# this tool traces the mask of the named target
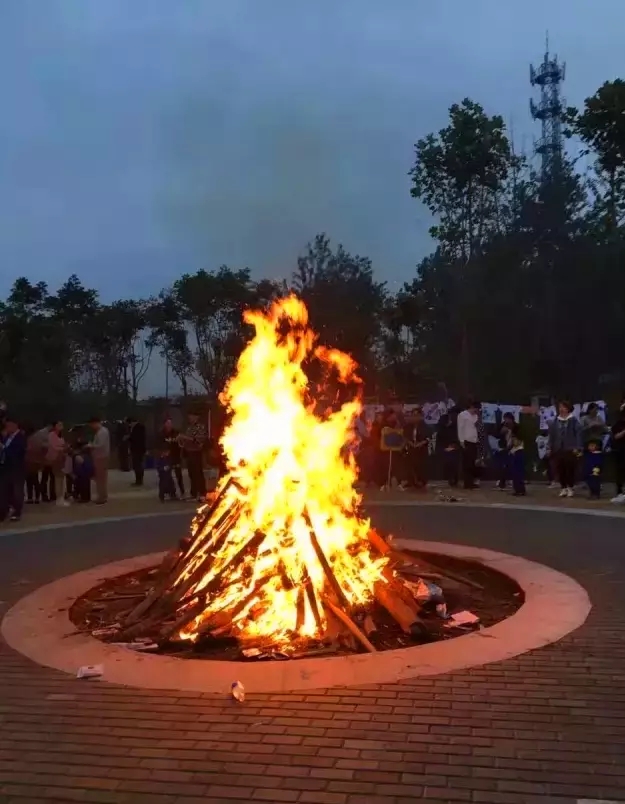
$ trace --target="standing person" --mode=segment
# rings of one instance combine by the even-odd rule
[[[38,435],[39,431],[35,431],[33,427],[29,426],[24,429],[26,440],[25,471],[25,481],[27,498],[25,502],[29,504],[39,504],[42,497],[41,476],[44,466],[44,453]]]
[[[131,468],[130,465],[130,457],[128,439],[129,429],[126,421],[119,421],[116,423],[115,436],[115,442],[117,446],[117,453],[119,470],[122,472],[129,472]]]
[[[512,481],[513,491],[513,496],[526,496],[525,473],[525,460],[524,443],[521,439],[518,432],[518,428],[515,427],[512,432],[510,445],[509,458],[509,468]]]
[[[478,406],[477,419],[475,425],[477,433],[477,454],[475,468],[475,486],[480,487],[483,474],[488,462],[489,454],[489,445],[485,426],[483,422],[481,406]]]
[[[387,476],[387,470],[385,458],[385,454],[382,450],[381,446],[382,442],[383,416],[382,412],[378,411],[375,414],[370,431],[370,437],[372,452],[371,461],[372,459],[372,475],[374,483],[380,488],[385,487]]]
[[[0,522],[4,521],[10,514],[10,520],[16,522],[21,519],[24,496],[26,445],[26,438],[15,419],[9,413],[5,413],[0,440]]]
[[[462,449],[462,460],[464,488],[468,490],[476,488],[478,449],[478,434],[477,425],[480,406],[478,402],[472,400],[466,409],[458,414],[457,426],[458,440]]]
[[[157,453],[157,468],[159,476],[159,499],[164,502],[166,495],[173,499],[177,498],[173,477],[175,475],[182,500],[185,496],[185,491],[182,470],[181,448],[179,442],[179,434],[173,425],[172,418],[166,418],[158,436],[156,449]]]
[[[78,437],[73,452],[73,488],[75,500],[80,503],[87,503],[91,501],[91,481],[94,475],[93,461],[91,451],[83,437]]]
[[[592,440],[587,443],[584,455],[584,479],[589,491],[590,499],[600,499],[601,493],[601,478],[603,466],[602,440]]]
[[[554,477],[552,471],[552,461],[548,455],[548,448],[549,440],[548,433],[539,432],[535,440],[539,468],[543,470],[549,484],[549,488],[557,487],[557,484],[554,484]]]
[[[178,436],[179,442],[184,450],[185,454],[190,484],[190,496],[199,502],[204,501],[206,494],[206,483],[203,470],[203,451],[207,443],[207,428],[201,423],[199,414],[192,412],[188,414],[188,425],[184,434]]]
[[[126,422],[128,429],[127,439],[130,456],[131,465],[135,476],[135,481],[132,485],[135,487],[139,487],[143,486],[144,476],[144,466],[146,450],[146,430],[145,425],[133,417],[127,417]]]
[[[429,432],[421,408],[417,408],[414,412],[411,423],[405,427],[405,434],[407,445],[406,455],[407,473],[417,489],[423,490],[427,487],[428,479],[427,463],[428,459]]]
[[[611,429],[611,452],[614,464],[616,491],[615,497],[610,502],[617,504],[625,504],[625,495],[624,491],[625,477],[625,396],[619,407],[619,411],[617,419]]]
[[[54,477],[51,469],[46,463],[46,456],[48,452],[48,446],[50,434],[53,425],[49,424],[34,433],[31,446],[32,454],[38,453],[41,461],[40,489],[42,502],[55,501]]]
[[[516,423],[512,413],[507,412],[503,415],[501,425],[498,432],[498,450],[495,454],[498,473],[497,489],[501,490],[505,490],[509,472],[509,459],[512,447],[513,434],[516,430]]]
[[[92,441],[88,446],[92,457],[94,478],[96,489],[96,504],[105,504],[108,500],[108,472],[110,456],[110,435],[108,430],[102,423],[100,417],[94,416],[89,420],[89,424],[95,434]]]
[[[577,462],[582,448],[582,430],[579,420],[574,416],[572,403],[568,401],[561,401],[558,407],[558,415],[551,424],[549,435],[549,453],[555,457],[558,476],[561,486],[560,497],[573,497]]]
[[[436,447],[440,452],[442,457],[443,471],[444,478],[450,487],[454,488],[458,486],[459,478],[459,471],[460,445],[458,440],[457,423],[449,413],[444,413],[441,417],[437,426],[436,437]]]
[[[596,403],[592,402],[587,406],[586,413],[581,417],[582,437],[584,450],[587,450],[590,443],[602,445],[603,441],[603,437],[609,430],[604,419],[601,415],[599,407]]]
[[[64,469],[67,452],[67,445],[63,435],[63,422],[59,420],[55,420],[52,424],[48,435],[47,448],[45,459],[45,466],[48,470],[49,494],[50,501],[55,501],[58,506],[66,506],[70,504],[65,498],[65,480]]]

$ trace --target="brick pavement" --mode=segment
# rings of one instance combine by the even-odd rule
[[[621,520],[525,512],[444,507],[373,508],[375,523],[402,535],[480,545],[523,555],[567,572],[587,587],[595,606],[586,625],[559,643],[512,660],[459,673],[375,687],[323,690],[311,694],[257,695],[250,688],[243,706],[218,696],[136,690],[95,682],[80,682],[57,671],[37,667],[0,644],[0,802],[72,801],[135,804],[193,804],[236,801],[307,802],[314,804],[406,804],[413,801],[563,804],[584,798],[625,800],[625,550]],[[180,525],[175,518],[45,532],[0,538],[0,588],[5,606],[41,583],[88,566],[169,546]]]

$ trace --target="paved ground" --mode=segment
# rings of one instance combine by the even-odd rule
[[[453,507],[375,506],[370,508],[375,523],[400,535],[478,545],[523,555],[571,574],[588,589],[595,607],[585,626],[558,644],[506,662],[459,673],[384,686],[288,695],[256,695],[251,688],[243,706],[221,697],[127,689],[100,682],[84,682],[35,665],[0,644],[0,802],[82,801],[133,804],[192,804],[239,801],[306,802],[313,804],[406,804],[413,801],[563,804],[581,799],[625,800],[625,538],[622,520],[547,512]],[[101,563],[166,547],[183,531],[191,512],[178,516],[0,536],[0,611],[34,587],[62,575]]]
[[[157,499],[157,481],[155,472],[146,472],[144,489],[138,489],[131,487],[132,475],[113,470],[110,474],[110,499],[106,506],[76,505],[66,508],[53,505],[26,506],[22,521],[18,524],[7,522],[0,526],[0,531],[22,529],[83,521],[91,521],[104,517],[122,517],[176,509],[187,509],[194,506],[193,502],[168,503],[162,504]],[[616,506],[610,503],[611,489],[606,489],[602,501],[591,501],[581,487],[574,499],[559,499],[557,490],[550,490],[543,482],[528,487],[528,497],[517,498],[508,493],[498,492],[491,483],[479,490],[467,492],[460,489],[453,494],[462,501],[455,503],[441,501],[440,493],[449,497],[451,491],[442,483],[434,483],[426,493],[400,492],[396,489],[388,493],[367,489],[364,496],[373,505],[383,504],[404,505],[416,502],[424,502],[443,507],[456,507],[469,504],[505,506],[553,507],[557,509],[603,511],[607,513],[620,513],[625,517],[625,506]]]

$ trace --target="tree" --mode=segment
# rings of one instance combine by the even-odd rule
[[[48,297],[47,307],[54,320],[63,328],[71,384],[74,390],[89,390],[90,345],[87,339],[90,323],[99,309],[98,292],[92,289],[85,288],[76,275],[71,275],[55,294]]]
[[[188,344],[188,333],[179,307],[171,291],[163,290],[157,298],[151,300],[148,311],[150,334],[148,341],[152,346],[158,348],[160,354],[179,382],[184,397],[188,397],[189,389],[189,382],[194,372],[194,359]]]
[[[292,286],[308,306],[311,322],[322,343],[336,347],[352,355],[366,374],[374,366],[373,351],[381,331],[382,316],[387,295],[385,283],[375,281],[371,261],[367,258],[350,254],[340,243],[333,252],[328,236],[319,233],[298,260],[297,268],[292,277]]]
[[[608,235],[620,227],[625,219],[625,81],[617,79],[603,84],[594,95],[585,100],[583,112],[579,113],[574,109],[569,109],[569,121],[573,132],[579,136],[588,149],[595,157],[595,179],[591,181],[590,186],[595,196],[596,212],[604,224],[604,229]]]
[[[34,418],[37,409],[44,418],[59,414],[67,402],[70,390],[69,372],[66,347],[63,329],[50,315],[48,307],[49,293],[45,282],[33,284],[23,277],[16,280],[6,301],[0,305],[0,395],[16,406],[24,418]]]
[[[191,353],[198,379],[211,400],[216,399],[233,369],[244,343],[244,326],[242,320],[243,311],[253,301],[256,285],[252,282],[249,269],[233,270],[223,265],[214,273],[202,269],[193,274],[185,274],[175,282],[171,292],[173,300],[179,311],[181,321],[192,337]]]
[[[476,261],[495,237],[503,234],[509,229],[515,208],[517,186],[519,161],[513,153],[501,116],[488,117],[481,105],[465,98],[461,104],[453,104],[449,109],[450,122],[445,128],[418,141],[415,147],[415,163],[409,174],[412,180],[411,195],[424,202],[438,222],[429,231],[438,243],[438,259],[427,267],[431,270],[428,284],[432,287],[433,271],[440,270],[441,289],[450,297],[450,314],[447,321],[451,337],[451,354],[460,353],[460,374],[454,378],[464,394],[469,392],[472,348],[469,330],[469,320],[475,317],[474,303],[479,303],[475,281]]]
[[[488,117],[481,105],[465,98],[461,104],[454,104],[449,108],[450,121],[447,127],[418,141],[415,146],[415,163],[409,174],[412,180],[411,195],[425,203],[438,222],[430,229],[431,236],[439,242],[445,256],[467,263],[495,234],[505,231],[509,205],[504,193],[507,181],[518,160],[514,157],[501,116]]]

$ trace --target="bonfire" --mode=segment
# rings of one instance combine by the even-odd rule
[[[420,605],[414,584],[399,577],[394,568],[401,558],[374,529],[361,510],[361,498],[355,488],[357,473],[353,450],[356,438],[354,424],[362,409],[358,368],[349,355],[320,345],[309,325],[306,305],[293,295],[277,301],[266,312],[247,311],[243,319],[255,332],[239,359],[236,371],[220,397],[228,412],[228,424],[221,441],[229,468],[210,500],[197,511],[190,533],[164,560],[147,595],[121,618],[115,633],[116,640],[148,635],[160,644],[168,641],[195,642],[233,637],[242,645],[270,646],[289,653],[307,646],[309,650],[343,648],[376,651],[371,639],[377,628],[372,612],[381,606],[408,635],[420,630]]]

